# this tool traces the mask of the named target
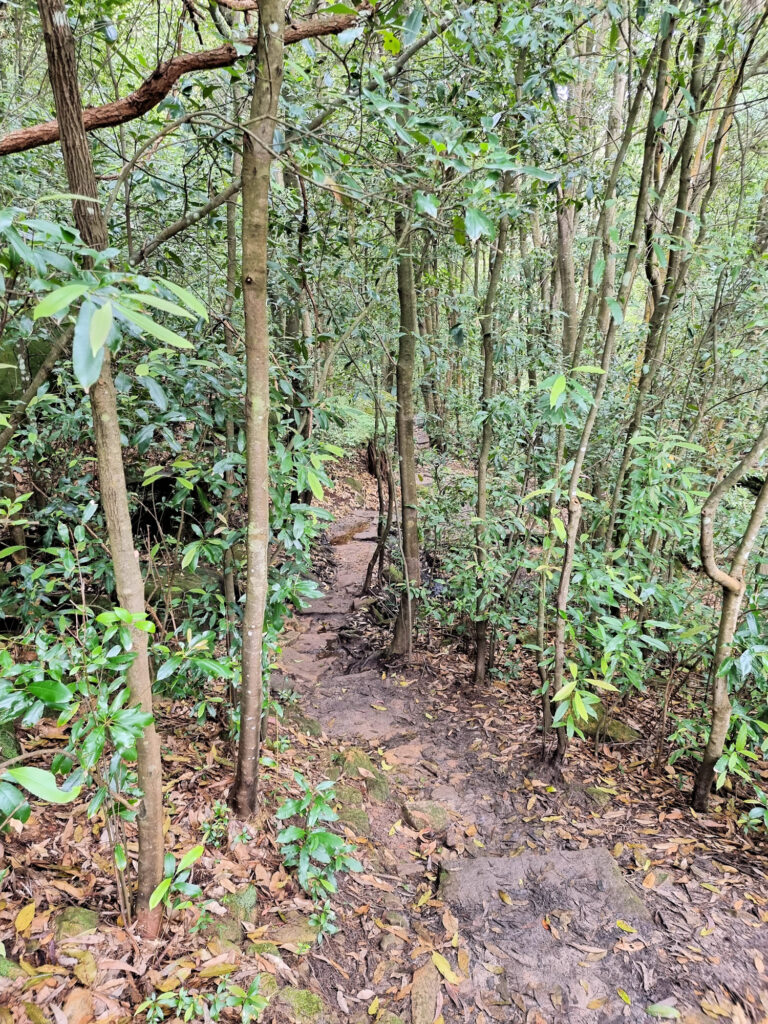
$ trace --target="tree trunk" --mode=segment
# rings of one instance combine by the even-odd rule
[[[414,404],[413,387],[418,326],[410,227],[404,214],[399,211],[395,215],[395,232],[398,248],[398,293],[400,313],[399,347],[396,370],[397,396],[397,413],[396,417],[401,493],[401,536],[405,575],[405,589],[401,598],[390,649],[390,654],[403,655],[411,652],[415,603],[412,597],[412,589],[420,585],[420,575],[415,448],[414,439]]]
[[[481,385],[481,409],[485,414],[482,426],[482,433],[477,468],[477,488],[476,515],[478,522],[475,529],[475,554],[479,577],[478,583],[480,587],[486,553],[487,477],[493,430],[490,403],[493,394],[494,350],[493,316],[497,291],[504,263],[509,225],[509,218],[505,212],[500,220],[498,237],[490,265],[487,289],[480,317],[483,352],[483,371]],[[488,621],[485,615],[481,596],[477,598],[475,620],[476,650],[474,674],[474,682],[477,686],[484,682],[489,658]],[[504,189],[510,184],[505,180]]]
[[[263,628],[268,580],[269,511],[268,468],[269,424],[269,344],[267,278],[268,204],[274,128],[283,76],[283,43],[285,16],[284,0],[264,0],[260,5],[255,79],[249,120],[244,133],[242,182],[243,188],[242,271],[245,329],[246,371],[246,443],[248,512],[246,598],[243,625],[240,731],[236,772],[229,799],[238,814],[246,817],[256,810],[263,689],[262,668]]]
[[[84,242],[96,250],[108,247],[107,227],[98,204],[98,193],[89,145],[84,127],[73,38],[63,0],[38,0],[51,82],[61,134],[61,146],[70,192],[80,196],[92,196],[95,200],[73,199],[74,218]],[[106,520],[119,606],[138,616],[145,612],[144,586],[133,538],[123,464],[116,394],[113,384],[109,354],[106,350],[101,372],[90,393],[101,498]],[[137,776],[143,795],[137,819],[139,845],[137,907],[139,931],[152,938],[158,933],[162,914],[162,904],[150,912],[148,899],[163,877],[163,843],[162,772],[159,736],[151,723],[137,742]],[[125,674],[133,703],[151,714],[152,696],[146,633],[134,629],[130,630],[135,657]]]
[[[726,678],[719,673],[724,660],[729,656],[746,587],[745,573],[748,561],[768,511],[768,474],[758,495],[748,524],[733,558],[729,572],[725,572],[717,566],[714,549],[714,522],[717,509],[723,497],[733,487],[751,470],[757,466],[768,448],[768,420],[752,449],[724,479],[715,485],[702,509],[701,518],[700,549],[702,564],[708,576],[722,587],[723,599],[719,629],[713,662],[712,723],[708,740],[694,786],[691,805],[698,811],[706,811],[717,762],[722,754],[730,725],[731,707]]]

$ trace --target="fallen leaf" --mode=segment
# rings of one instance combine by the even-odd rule
[[[627,1005],[631,1005],[631,999],[627,992],[623,988],[618,988],[617,992],[619,996]]]
[[[20,933],[25,931],[30,925],[35,915],[35,903],[33,902],[24,907],[17,915],[15,919],[15,930]]]
[[[636,933],[636,929],[624,920],[619,919],[616,922],[617,927],[623,931],[627,933]]]
[[[371,1003],[368,1008],[368,1015],[372,1017],[376,1016],[379,1006],[379,999],[377,995]]]
[[[93,994],[84,988],[76,986],[68,995],[63,1007],[63,1011],[67,1020],[67,1024],[90,1024],[94,1018]]]
[[[511,898],[508,893],[502,890],[498,890],[498,895],[502,902],[508,905],[512,905],[513,902]]]
[[[673,1006],[667,1003],[655,1003],[646,1007],[646,1013],[650,1016],[665,1019],[679,1019],[681,1016],[680,1012]]]
[[[458,985],[461,983],[462,979],[454,972],[446,958],[437,952],[433,952],[432,957],[432,961],[435,966],[443,977],[451,984]]]

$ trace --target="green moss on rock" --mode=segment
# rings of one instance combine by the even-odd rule
[[[596,719],[590,718],[582,727],[584,734],[589,737],[593,738],[598,735],[601,740],[623,743],[633,743],[639,741],[642,737],[638,731],[605,711],[601,702],[593,706],[598,716]]]
[[[68,907],[57,914],[53,925],[55,941],[58,942],[85,933],[93,931],[98,927],[99,917],[97,912],[86,908]]]
[[[0,955],[0,978],[5,978],[14,979],[25,976],[25,973],[17,962]]]
[[[321,997],[306,989],[287,987],[279,992],[275,1002],[285,1009],[296,1024],[330,1024],[336,1017],[328,1011]]]
[[[437,834],[442,834],[446,832],[449,824],[449,816],[444,807],[432,801],[413,801],[404,803],[401,808],[403,817],[407,824],[418,831],[428,829]]]
[[[353,747],[348,750],[344,756],[343,769],[344,774],[350,778],[358,778],[364,781],[367,793],[371,800],[378,803],[384,803],[389,797],[389,784],[383,772],[375,766],[369,755],[362,748]]]
[[[253,942],[248,945],[247,950],[248,953],[254,955],[261,955],[265,954],[274,955],[279,955],[279,950],[277,944],[271,941],[263,941],[259,940]]]

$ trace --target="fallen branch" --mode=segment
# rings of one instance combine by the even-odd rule
[[[243,56],[234,45],[226,44],[211,50],[178,56],[159,65],[137,90],[118,100],[96,107],[87,108],[82,112],[86,132],[123,124],[140,117],[159,104],[182,76],[196,71],[211,70],[229,66],[237,62]],[[48,122],[12,131],[0,140],[0,156],[26,151],[56,142],[60,137],[58,120]],[[306,39],[337,34],[356,24],[361,14],[329,16],[305,21],[296,21],[285,28],[285,45]],[[254,36],[242,39],[240,43],[254,48],[257,41]]]

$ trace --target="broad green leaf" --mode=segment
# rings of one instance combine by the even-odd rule
[[[95,355],[92,349],[90,340],[91,332],[91,324],[96,308],[92,302],[85,300],[82,305],[75,326],[72,351],[73,370],[76,378],[86,392],[95,383],[99,376],[103,362],[105,348],[101,347]]]
[[[39,768],[28,766],[9,769],[6,775],[40,799],[50,803],[61,804],[69,803],[76,799],[82,787],[77,786],[66,792],[57,787],[55,777],[51,772]]]
[[[65,704],[70,702],[72,698],[72,693],[67,686],[54,680],[48,680],[46,681],[34,682],[27,687],[28,691],[48,705]]]
[[[206,307],[200,299],[187,289],[167,279],[159,279],[160,283],[179,298],[191,310],[198,314],[204,321],[208,322],[208,315]]]
[[[80,282],[75,284],[66,285],[55,290],[47,295],[38,303],[33,312],[33,319],[36,320],[54,315],[68,306],[87,292],[91,286],[87,283]]]
[[[591,365],[582,365],[574,368],[573,372],[576,373],[578,372],[585,373],[603,375],[606,371],[602,367]]]
[[[492,237],[495,229],[493,223],[489,217],[479,210],[470,207],[465,211],[464,222],[467,237],[473,242],[477,241],[483,235]]]
[[[565,543],[567,539],[567,533],[563,521],[558,516],[552,515],[552,522],[558,537],[562,543]]]
[[[94,357],[98,355],[106,343],[113,326],[113,312],[112,303],[108,301],[94,311],[91,318],[89,337],[91,351]]]
[[[414,194],[414,206],[417,212],[426,214],[434,218],[437,216],[439,205],[437,200],[433,195],[424,193],[417,190]]]
[[[307,473],[307,481],[314,496],[320,501],[323,497],[323,488],[318,477],[314,471],[308,468]]]
[[[552,698],[556,702],[564,700],[572,693],[576,686],[576,680],[571,680],[562,687]]]
[[[176,873],[180,873],[189,868],[204,854],[204,845],[198,845],[191,849],[183,856],[176,869]]]
[[[175,332],[157,323],[149,317],[137,311],[128,305],[115,303],[116,307],[133,323],[147,333],[171,346],[186,349],[194,349],[192,343]]]
[[[550,408],[554,408],[556,406],[558,399],[563,393],[566,387],[566,375],[560,374],[555,380],[550,391]]]
[[[616,299],[611,297],[606,299],[605,301],[613,319],[616,322],[617,326],[622,326],[624,319],[623,312],[621,304]]]
[[[197,320],[197,314],[189,311],[178,304],[149,293],[141,293],[130,295],[121,295],[121,301],[137,302],[143,305],[148,305],[161,310],[180,317],[192,320]]]
[[[168,892],[172,882],[172,878],[165,878],[155,889],[152,893],[149,900],[149,909],[152,910],[164,899]]]

